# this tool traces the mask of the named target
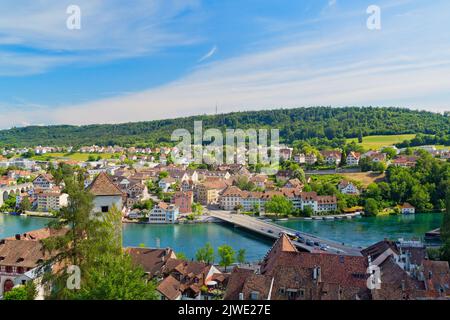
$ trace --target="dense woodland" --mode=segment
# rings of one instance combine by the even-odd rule
[[[256,128],[280,128],[280,137],[284,143],[292,143],[300,140],[307,141],[316,146],[324,145],[331,146],[339,146],[345,143],[344,139],[372,135],[419,133],[426,135],[438,135],[441,142],[449,141],[448,136],[450,132],[450,118],[448,114],[444,115],[430,112],[396,108],[352,107],[341,108],[321,107],[304,108],[243,112],[215,115],[207,115],[175,119],[118,124],[104,124],[81,126],[60,125],[56,126],[31,126],[0,131],[0,146],[12,146],[17,147],[41,145],[61,146],[74,145],[72,146],[90,145],[153,146],[159,144],[170,143],[170,137],[173,130],[183,128],[193,131],[194,120],[203,120],[204,129],[213,127],[222,129],[229,128],[237,129]]]

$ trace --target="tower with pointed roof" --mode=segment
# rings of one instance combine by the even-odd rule
[[[94,209],[93,209],[95,213],[104,213],[108,212],[115,206],[117,210],[122,211],[123,207],[123,199],[124,195],[117,185],[115,185],[111,179],[105,172],[100,173],[88,187],[87,189],[90,193],[94,195]]]

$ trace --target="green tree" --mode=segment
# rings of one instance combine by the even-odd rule
[[[188,259],[186,255],[182,252],[177,252],[176,255],[177,259],[187,261]]]
[[[246,250],[244,249],[239,249],[237,253],[237,262],[241,263],[241,264],[245,263],[246,259]]]
[[[381,150],[382,153],[386,153],[388,159],[393,159],[397,154],[397,153],[396,149],[395,149],[391,147],[386,147]]]
[[[166,171],[161,171],[159,174],[159,179],[163,179],[168,177],[169,175],[170,174]]]
[[[363,135],[361,129],[358,134],[358,143],[362,143],[363,141]]]
[[[273,196],[271,200],[267,201],[265,205],[265,211],[270,213],[274,213],[278,215],[287,215],[293,213],[293,206],[292,202],[282,196],[276,195],[274,196]]]
[[[235,252],[233,248],[231,246],[227,245],[223,245],[218,248],[218,254],[220,258],[219,265],[225,267],[225,273],[227,268],[227,267],[231,265],[235,262]]]
[[[23,285],[15,287],[10,291],[5,293],[3,299],[6,300],[34,300],[37,294],[36,287],[33,281],[29,281],[24,285]]]
[[[376,216],[379,212],[379,207],[378,203],[375,199],[371,198],[367,198],[369,199],[366,199],[364,208],[366,216],[367,215],[372,216]]]
[[[430,198],[429,194],[425,188],[421,185],[416,185],[412,187],[411,192],[411,196],[409,200],[409,202],[419,210],[419,211],[424,210],[430,209],[434,206],[430,203]]]
[[[140,266],[138,267],[133,264],[129,255],[122,253],[117,255],[111,254],[103,254],[98,257],[96,263],[86,269],[87,273],[80,287],[80,290],[73,291],[73,294],[68,296],[72,299],[83,300],[157,300],[157,295],[155,289],[157,284],[153,281],[147,282],[144,277],[145,272]]]
[[[69,195],[69,205],[58,213],[56,218],[49,226],[57,229],[66,228],[67,232],[62,236],[54,237],[43,240],[44,247],[54,255],[46,263],[47,268],[55,264],[74,265],[79,267],[81,272],[81,284],[80,289],[71,290],[67,286],[68,274],[66,268],[59,269],[45,275],[44,281],[51,285],[52,290],[48,298],[57,299],[112,299],[116,300],[131,299],[156,299],[155,284],[146,280],[142,269],[132,263],[130,256],[122,251],[121,214],[114,206],[109,212],[100,214],[93,214],[92,195],[87,192],[78,182],[75,177],[65,179],[66,188]]]
[[[214,261],[215,256],[214,249],[209,242],[207,243],[206,243],[204,247],[198,249],[195,256],[197,261],[208,263],[213,263]]]
[[[19,206],[19,212],[24,213],[27,211],[31,210],[31,203],[28,197],[24,197],[21,202]]]
[[[302,212],[302,215],[305,217],[309,217],[313,216],[314,212],[312,207],[310,206],[305,206]]]

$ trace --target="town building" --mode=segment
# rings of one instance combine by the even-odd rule
[[[29,281],[34,281],[37,289],[37,295],[36,299],[44,299],[44,288],[41,284],[43,273],[42,267],[45,262],[53,256],[48,250],[44,250],[43,244],[40,240],[50,237],[63,235],[68,229],[53,230],[55,229],[44,228],[23,234],[18,234],[13,237],[4,239],[0,239],[0,300],[4,293],[10,291],[15,285],[22,285]]]
[[[401,213],[404,214],[414,214],[415,212],[415,207],[410,204],[406,202],[399,208],[401,209]]]
[[[243,211],[252,211],[259,207],[259,212],[264,211],[266,202],[271,200],[273,196],[277,195],[285,197],[293,203],[294,209],[298,209],[305,210],[306,207],[310,207],[315,213],[326,212],[332,212],[337,211],[337,198],[334,196],[318,196],[316,192],[302,192],[301,189],[291,188],[284,188],[278,191],[252,192],[240,190],[237,186],[233,186],[228,188],[221,194],[219,202],[220,206],[223,210],[233,210],[240,205]]]
[[[371,161],[376,163],[381,162],[386,162],[387,160],[387,155],[384,153],[383,153],[376,151],[368,151],[368,152],[362,155],[361,158],[366,158],[368,157]]]
[[[173,204],[179,208],[179,212],[183,214],[190,213],[192,212],[193,195],[193,191],[189,191],[183,192],[184,191],[180,191],[175,193],[172,199]]]
[[[224,179],[220,178],[210,178],[197,184],[195,190],[195,197],[197,202],[203,205],[219,204],[219,196],[222,191],[229,185]]]
[[[318,158],[316,154],[314,153],[310,153],[305,155],[305,163],[308,165],[312,165],[316,164],[316,163],[318,160]]]
[[[342,180],[338,185],[338,189],[341,193],[349,195],[359,195],[360,193],[359,189],[351,182],[350,182],[347,180]]]
[[[444,261],[436,261],[428,260],[425,246],[421,243],[416,241],[399,241],[397,242],[385,240],[377,243],[362,250],[362,254],[368,258],[369,264],[371,270],[378,270],[378,274],[379,278],[378,285],[371,289],[371,295],[373,300],[417,300],[440,299],[448,299],[450,292],[450,270],[448,262]]]
[[[52,175],[47,173],[42,173],[44,174],[40,174],[32,181],[34,188],[39,189],[51,189],[56,186],[55,185],[54,179]]]
[[[266,255],[258,269],[248,269],[236,267],[231,273],[224,299],[229,300],[355,300],[370,299],[370,292],[367,286],[368,273],[367,275],[368,262],[367,258],[362,256],[346,256],[324,253],[299,252],[286,235],[282,234]]]
[[[58,188],[52,188],[54,189],[42,190],[34,193],[34,198],[36,199],[37,209],[39,211],[48,212],[53,211],[57,211],[64,207],[68,206],[68,194],[60,192],[62,190]]]
[[[305,164],[306,162],[306,155],[302,153],[298,154],[295,154],[293,157],[294,162],[298,163],[299,164]]]
[[[346,160],[346,164],[349,166],[357,166],[359,165],[360,157],[361,159],[361,154],[357,152],[353,151],[352,151],[347,155]]]
[[[321,151],[321,153],[323,157],[325,163],[329,165],[338,165],[341,163],[342,153],[339,151],[331,150],[333,151]]]
[[[168,177],[161,179],[158,183],[159,188],[161,188],[163,192],[168,192],[172,185],[173,185],[178,181],[174,178]]]
[[[127,248],[126,252],[130,254],[133,263],[142,267],[149,278],[156,280],[158,284],[157,289],[161,300],[203,300],[209,295],[213,295],[212,290],[220,290],[224,291],[227,283],[228,275],[224,274],[214,266],[208,263],[193,261],[188,261],[177,259],[175,252],[169,248],[160,249],[138,248]],[[204,288],[208,289],[205,292]]]
[[[149,223],[153,223],[157,224],[161,223],[168,224],[172,224],[176,222],[178,218],[179,214],[179,209],[176,205],[170,204],[163,202],[158,203],[160,204],[155,205],[149,214],[149,220],[148,218]]]
[[[93,213],[105,213],[110,211],[114,206],[117,210],[122,211],[123,207],[123,200],[125,195],[106,173],[100,173],[94,180],[87,189],[90,193],[94,195],[93,206],[94,204]]]
[[[414,156],[400,156],[392,160],[391,164],[394,166],[404,167],[406,168],[411,167],[415,167],[416,163],[418,158]]]

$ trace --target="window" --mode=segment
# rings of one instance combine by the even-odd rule
[[[305,296],[305,290],[304,289],[300,289],[298,292],[299,297],[302,298]]]
[[[108,206],[101,206],[101,212],[104,213],[108,212],[109,210]]]
[[[258,300],[259,298],[259,292],[255,291],[252,291],[250,295],[250,300]]]
[[[288,300],[295,300],[297,296],[297,290],[295,289],[289,289],[287,290]]]

